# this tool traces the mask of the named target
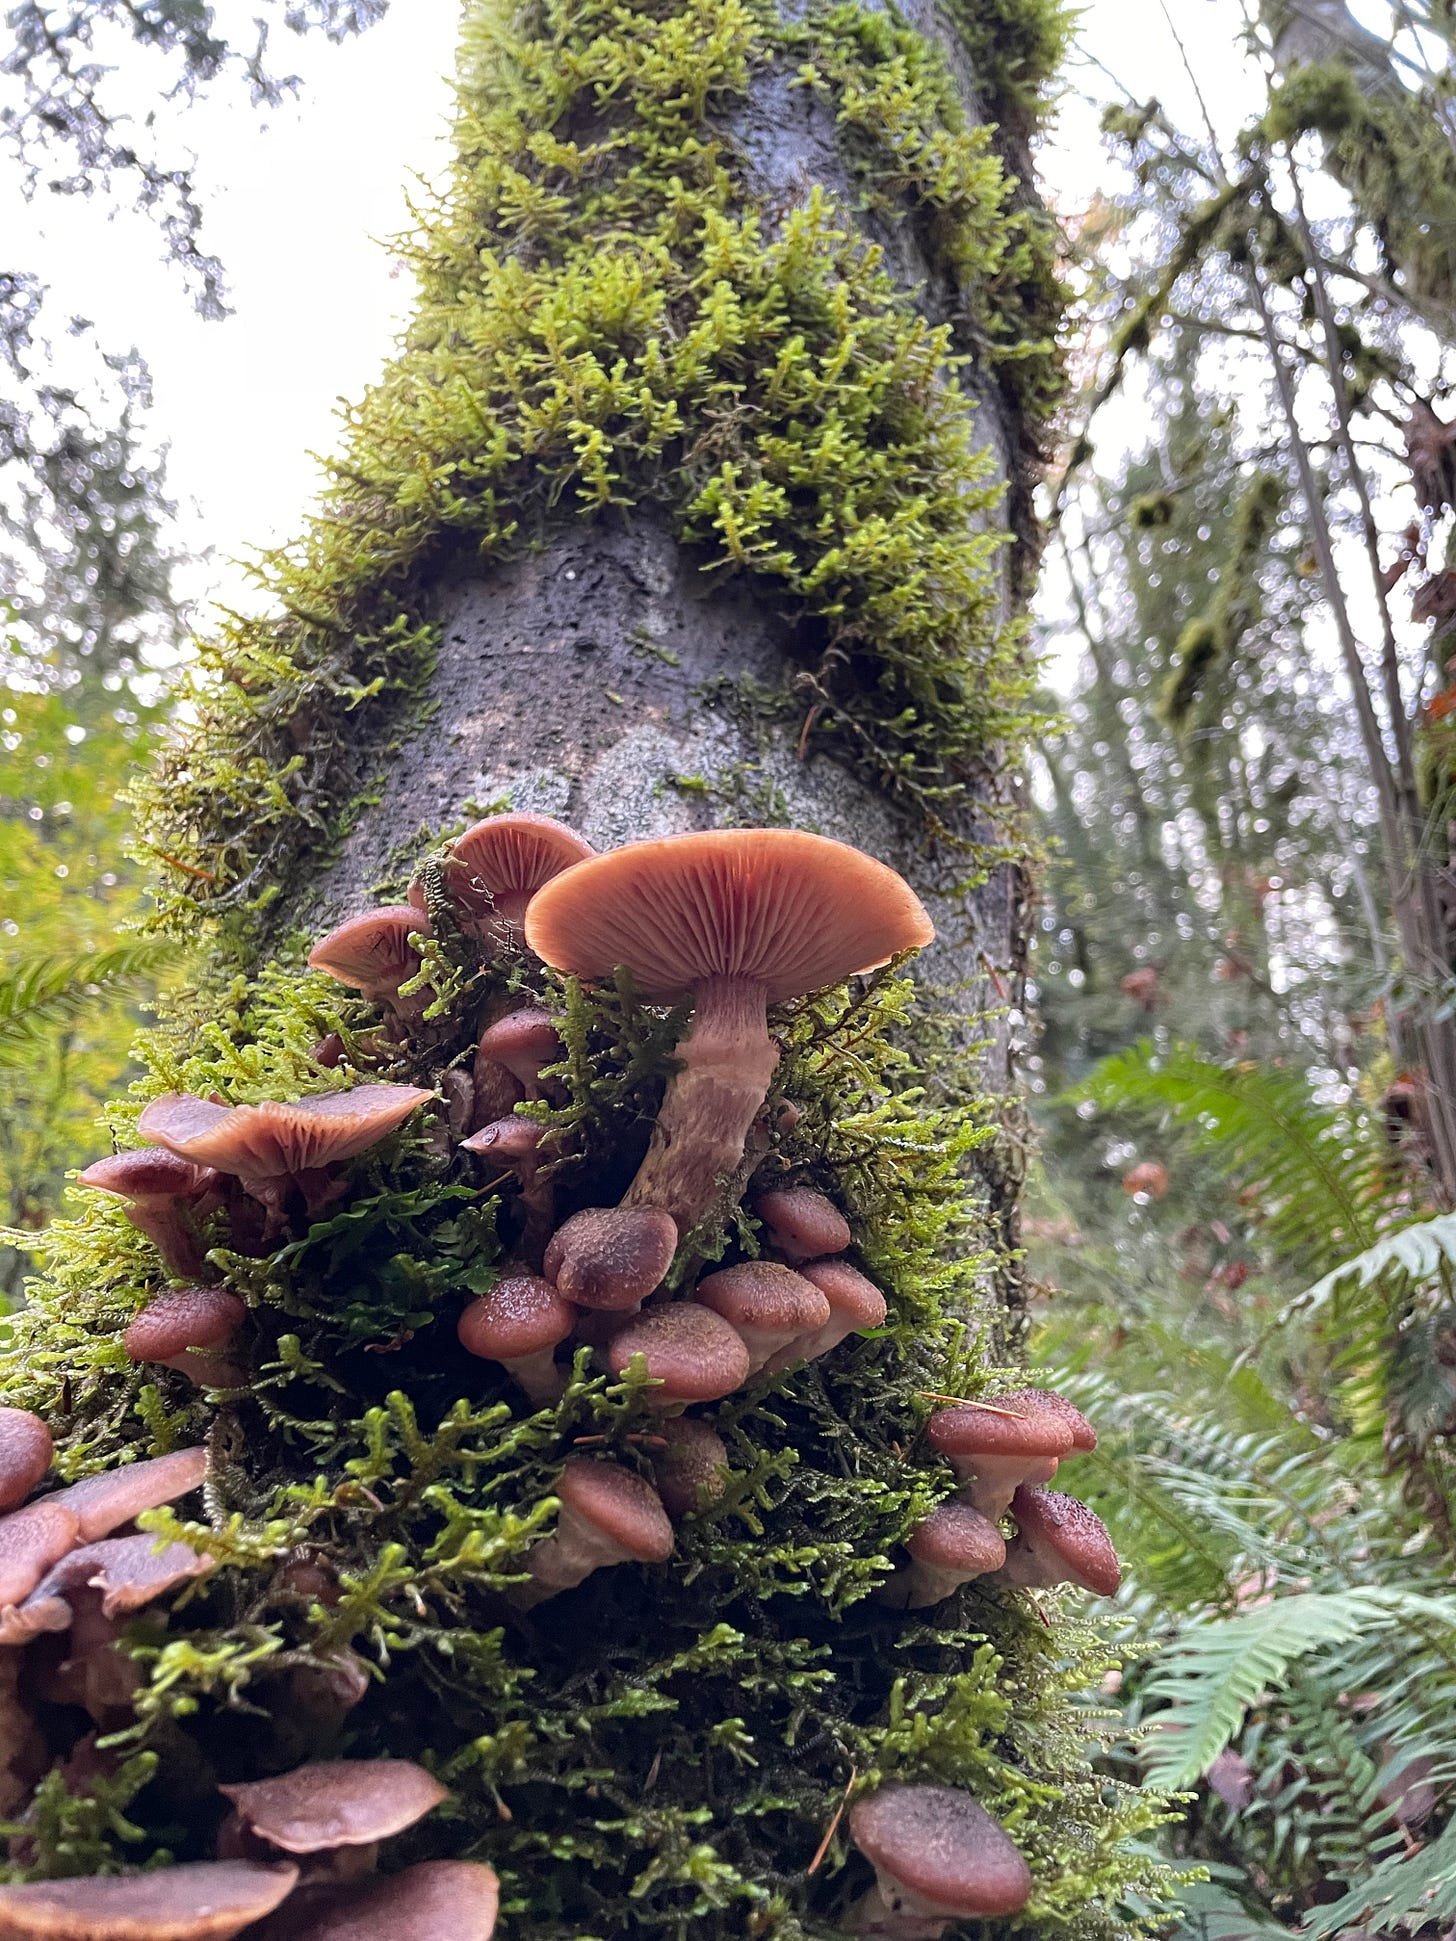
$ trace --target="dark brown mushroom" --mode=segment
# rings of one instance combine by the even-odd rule
[[[1027,1862],[1002,1828],[967,1794],[946,1786],[914,1783],[886,1785],[851,1808],[850,1831],[855,1844],[875,1868],[878,1884],[849,1911],[846,1932],[893,1941],[938,1941],[952,1921],[1001,1918],[1021,1910],[1030,1896],[1032,1881]]]
[[[10,1510],[22,1503],[48,1472],[53,1454],[53,1441],[49,1430],[41,1418],[28,1410],[0,1406],[0,1511]]]
[[[894,1574],[881,1593],[881,1600],[898,1609],[924,1608],[942,1601],[967,1582],[998,1570],[1005,1562],[1008,1547],[997,1525],[966,1502],[952,1499],[936,1508],[912,1533],[905,1544],[912,1562]]]
[[[443,880],[463,930],[497,949],[519,949],[526,908],[540,887],[567,868],[593,856],[595,852],[580,836],[553,818],[529,812],[516,812],[483,819],[452,841],[442,868]],[[410,887],[410,899],[423,909],[423,892],[417,882]]]
[[[218,1184],[218,1174],[210,1165],[200,1164],[174,1152],[147,1149],[116,1154],[93,1163],[77,1175],[79,1184],[123,1199],[127,1220],[154,1243],[168,1273],[175,1278],[188,1278],[201,1274],[206,1257],[196,1222],[197,1207]]]
[[[138,1312],[122,1338],[126,1354],[134,1362],[153,1362],[182,1372],[201,1387],[232,1388],[243,1386],[243,1372],[224,1354],[246,1317],[246,1306],[238,1296],[216,1286],[190,1286],[170,1289]]]
[[[408,1829],[448,1797],[448,1790],[424,1768],[408,1760],[384,1759],[318,1761],[262,1781],[220,1785],[219,1790],[231,1803],[234,1811],[220,1836],[220,1847],[240,1834],[262,1843],[266,1848],[295,1857],[310,1856],[345,1848],[363,1850],[371,1856],[378,1843]]]
[[[692,1417],[664,1417],[657,1432],[664,1446],[650,1451],[658,1490],[668,1514],[676,1519],[710,1507],[724,1495],[730,1474],[728,1451],[722,1439],[708,1423]]]
[[[690,1404],[718,1400],[740,1388],[749,1378],[751,1358],[740,1334],[718,1314],[691,1302],[677,1302],[636,1315],[613,1334],[606,1352],[609,1365],[619,1376],[625,1373],[639,1354],[656,1386],[643,1397],[651,1408],[674,1412]]]
[[[252,1922],[268,1916],[286,1897],[297,1883],[298,1871],[291,1863],[265,1864],[236,1861],[190,1863],[128,1876],[91,1876],[0,1885],[0,1934],[13,1941],[137,1941],[230,1941]]]
[[[1092,1452],[1097,1446],[1097,1435],[1094,1425],[1075,1405],[1061,1395],[1040,1388],[1024,1387],[994,1397],[996,1406],[1025,1414],[1040,1412],[1055,1417],[1066,1426],[1072,1438],[1072,1453]]]
[[[498,1880],[492,1869],[480,1862],[434,1861],[417,1864],[387,1878],[347,1886],[302,1889],[257,1931],[254,1941],[493,1941],[498,1908]]]
[[[661,1563],[673,1552],[673,1528],[654,1488],[637,1475],[616,1465],[577,1458],[567,1461],[555,1490],[560,1503],[556,1533],[533,1546],[525,1560],[533,1583],[514,1592],[516,1602],[528,1607],[577,1585],[597,1569],[631,1561]]]
[[[966,1403],[936,1411],[928,1425],[928,1439],[933,1449],[948,1461],[972,1505],[994,1521],[1004,1514],[1016,1489],[1023,1484],[1042,1484],[1054,1477],[1060,1460],[1072,1450],[1072,1434],[1064,1422],[1043,1411],[1023,1415],[992,1404]]]
[[[1003,1581],[1022,1587],[1043,1589],[1069,1583],[1102,1596],[1114,1596],[1121,1583],[1120,1564],[1105,1524],[1088,1507],[1072,1497],[1042,1488],[1020,1487],[1013,1497],[1010,1508],[1018,1529],[1008,1544],[1005,1563],[999,1575]]]
[[[792,1265],[840,1253],[851,1244],[851,1232],[847,1221],[828,1197],[812,1188],[801,1186],[769,1190],[758,1195],[752,1209],[765,1228],[771,1246]]]
[[[839,1345],[849,1334],[883,1327],[888,1312],[884,1295],[870,1280],[847,1262],[833,1258],[803,1263],[796,1271],[825,1297],[831,1310],[829,1320],[811,1333],[792,1342],[769,1359],[764,1368],[775,1373],[779,1368],[817,1359]]]
[[[660,1285],[674,1258],[678,1236],[676,1225],[669,1214],[652,1207],[588,1208],[572,1216],[555,1232],[545,1250],[543,1272],[565,1298],[577,1306],[614,1312],[632,1312]]]
[[[832,1315],[829,1300],[814,1284],[781,1263],[757,1259],[705,1276],[694,1289],[694,1301],[718,1314],[736,1330],[748,1350],[751,1374],[762,1370],[775,1356],[786,1356],[783,1365],[794,1365],[804,1357],[791,1351],[804,1339],[827,1325]]]
[[[883,964],[900,951],[929,943],[934,931],[917,897],[894,872],[847,846],[790,830],[718,830],[633,844],[568,869],[536,892],[526,916],[529,947],[558,969],[599,980],[626,966],[646,1000],[673,1003],[691,997],[694,1015],[660,1109],[649,1151],[622,1204],[661,1207],[686,1235],[702,1220],[743,1161],[745,1141],[763,1105],[779,1054],[767,1027],[766,1008]]]
[[[329,1169],[371,1147],[404,1122],[431,1094],[421,1088],[390,1084],[373,1084],[299,1099],[230,1107],[186,1093],[168,1093],[152,1101],[141,1114],[137,1129],[144,1140],[237,1177],[246,1192],[268,1209],[270,1233],[281,1229],[288,1192],[296,1186],[312,1211],[323,1204],[338,1189]]]
[[[98,1473],[29,1507],[36,1509],[44,1507],[60,1509],[75,1519],[80,1541],[89,1543],[100,1539],[147,1510],[159,1508],[201,1486],[207,1471],[207,1450],[198,1446]]]
[[[427,1007],[431,994],[424,990],[402,995],[400,987],[418,976],[422,961],[411,937],[430,934],[429,920],[412,905],[384,905],[347,920],[319,941],[308,955],[308,964],[361,993],[369,1001],[390,1010],[409,1022],[418,1022]]]
[[[533,1403],[542,1406],[559,1399],[566,1385],[566,1375],[554,1362],[554,1350],[571,1335],[578,1313],[545,1278],[514,1272],[503,1277],[487,1294],[468,1304],[460,1318],[457,1331],[462,1346],[472,1355],[499,1363],[507,1369]]]
[[[509,1013],[487,1028],[480,1038],[477,1056],[505,1069],[520,1087],[526,1100],[535,1101],[542,1096],[540,1072],[544,1066],[559,1061],[562,1055],[562,1046],[553,1017],[542,1009],[532,1006]]]

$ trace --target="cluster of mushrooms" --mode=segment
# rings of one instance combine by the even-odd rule
[[[638,843],[601,855],[551,817],[510,813],[478,822],[423,868],[405,903],[371,910],[342,924],[315,947],[308,961],[381,1008],[381,1046],[429,1045],[429,990],[420,952],[438,926],[509,968],[537,962],[593,983],[627,974],[644,1005],[691,1007],[643,1161],[616,1204],[557,1213],[557,1154],[538,1102],[559,1102],[551,1069],[564,1056],[554,1017],[537,1002],[490,1006],[471,1050],[428,1069],[434,1087],[369,1082],[300,1099],[238,1105],[176,1092],[152,1101],[138,1123],[144,1146],[90,1166],[80,1182],[120,1198],[130,1221],[153,1241],[171,1283],[132,1320],[124,1344],[132,1360],[178,1369],[210,1391],[246,1390],[248,1308],[210,1265],[208,1237],[222,1219],[232,1251],[266,1254],[349,1190],[342,1167],[435,1099],[454,1147],[482,1162],[485,1189],[501,1197],[509,1266],[457,1319],[461,1348],[503,1367],[534,1408],[555,1403],[583,1346],[613,1374],[633,1373],[656,1416],[646,1474],[608,1458],[575,1454],[560,1471],[556,1528],[524,1554],[517,1603],[537,1605],[610,1565],[663,1563],[674,1550],[674,1521],[709,1510],[728,1488],[728,1451],[705,1410],[754,1381],[793,1369],[886,1320],[885,1295],[848,1257],[854,1236],[840,1208],[815,1186],[754,1178],[795,1107],[767,1102],[781,1051],[768,1027],[769,1007],[842,983],[932,940],[921,902],[895,872],[843,844],[788,830],[720,830]],[[277,1779],[223,1789],[235,1804],[214,1861],[115,1877],[0,1888],[0,1935],[248,1937],[300,1941],[393,1934],[485,1941],[495,1927],[495,1877],[475,1863],[429,1863],[374,1882],[341,1863],[443,1798],[429,1775],[394,1761],[319,1762]],[[202,1483],[205,1452],[190,1449],[35,1497],[52,1455],[44,1424],[12,1409],[0,1433],[0,1649],[13,1664],[35,1639],[66,1632],[71,1642],[51,1669],[108,1729],[131,1689],[116,1635],[128,1613],[212,1566],[190,1547],[117,1530]],[[1064,1458],[1096,1445],[1091,1424],[1064,1398],[1027,1388],[938,1410],[928,1422],[928,1444],[954,1471],[957,1490],[916,1529],[881,1597],[895,1609],[929,1608],[975,1577],[1026,1588],[1069,1583],[1111,1595],[1120,1573],[1106,1529],[1086,1506],[1046,1488]],[[1032,1877],[1012,1840],[967,1794],[945,1786],[893,1782],[854,1803],[848,1824],[878,1883],[844,1918],[847,1933],[935,1941],[951,1921],[1013,1914],[1027,1902]],[[701,1273],[699,1247],[747,1201],[759,1253]],[[11,1734],[26,1727],[14,1670],[0,1685]],[[316,1048],[320,1065],[339,1067],[345,1048],[337,1037]],[[7,1744],[12,1781],[36,1777]]]

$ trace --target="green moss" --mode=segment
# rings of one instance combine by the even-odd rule
[[[966,1159],[991,1136],[988,1112],[935,1104],[904,1044],[917,1024],[914,988],[893,966],[856,993],[833,992],[776,1014],[784,1052],[772,1095],[801,1109],[763,1161],[770,1176],[828,1186],[850,1218],[858,1254],[891,1299],[888,1326],[804,1369],[752,1386],[713,1411],[737,1472],[721,1506],[682,1523],[667,1567],[606,1571],[525,1615],[508,1602],[528,1545],[551,1528],[561,1458],[591,1448],[643,1467],[655,1426],[639,1380],[594,1374],[585,1349],[561,1404],[534,1411],[500,1368],[465,1357],[454,1340],[460,1307],[492,1280],[515,1223],[509,1192],[483,1187],[431,1109],[353,1165],[345,1200],[263,1259],[233,1249],[225,1223],[213,1229],[212,1269],[248,1303],[241,1391],[199,1395],[181,1375],[127,1363],[118,1337],[160,1282],[152,1251],[98,1195],[42,1239],[49,1270],[14,1325],[3,1399],[46,1414],[66,1477],[202,1439],[212,1451],[205,1523],[147,1522],[203,1546],[221,1567],[163,1618],[143,1614],[126,1641],[142,1679],[135,1726],[115,1736],[125,1764],[95,1797],[44,1781],[31,1872],[66,1872],[206,1853],[219,1803],[212,1785],[324,1751],[421,1757],[453,1788],[451,1808],[394,1851],[481,1855],[501,1871],[506,1909],[539,1941],[825,1939],[868,1873],[838,1833],[812,1877],[806,1870],[848,1789],[893,1773],[941,1778],[972,1789],[1028,1852],[1038,1884],[1020,1931],[1089,1941],[1140,1932],[1125,1899],[1160,1892],[1158,1872],[1127,1841],[1159,1820],[1160,1804],[1088,1769],[1105,1726],[1076,1696],[1109,1662],[1093,1633],[1046,1619],[1023,1595],[973,1586],[933,1613],[893,1614],[872,1601],[899,1541],[952,1484],[921,1439],[935,1397],[990,1387],[980,1289],[993,1236],[965,1192]],[[554,1102],[533,1108],[553,1139],[559,1211],[614,1200],[639,1159],[684,1016],[642,1007],[627,984],[591,992],[521,961],[483,970],[456,955],[446,923],[434,1025],[407,1049],[382,1038],[374,1014],[318,978],[274,971],[222,1002],[194,993],[150,1045],[148,1090],[178,1086],[239,1101],[379,1076],[431,1083],[474,1044],[482,1014],[526,993],[553,1008],[563,1043]],[[304,1555],[328,1566],[341,1586],[334,1603],[292,1589],[288,1566]],[[750,1216],[736,1212],[728,1229],[699,1236],[698,1257],[758,1244]],[[310,1054],[320,1031],[337,1032],[352,1063],[323,1072]],[[368,1673],[367,1696],[345,1715],[334,1694],[349,1666]]]
[[[1231,506],[1229,547],[1218,572],[1217,585],[1206,610],[1185,622],[1175,646],[1172,666],[1159,700],[1159,712],[1170,727],[1182,735],[1211,709],[1221,706],[1219,676],[1226,678],[1262,608],[1259,575],[1284,504],[1284,483],[1273,474],[1256,470],[1242,482]]]
[[[429,590],[448,561],[498,562],[538,541],[554,523],[654,503],[712,577],[748,576],[803,623],[796,715],[815,707],[814,735],[937,826],[954,819],[989,743],[1015,744],[1027,694],[1018,633],[1002,622],[998,492],[958,370],[966,352],[991,368],[1017,455],[1012,525],[1029,533],[1028,469],[1062,381],[1054,338],[1061,305],[1049,230],[1013,189],[986,129],[965,125],[940,55],[891,17],[859,4],[819,6],[788,28],[737,0],[648,0],[634,8],[544,0],[510,22],[476,9],[468,22],[454,176],[412,249],[422,303],[402,353],[350,418],[345,450],[310,536],[268,569],[280,617],[235,620],[203,652],[192,728],[143,787],[142,812],[170,914],[191,923],[197,910],[252,928],[305,859],[326,852],[367,780],[368,749],[419,700],[435,651]],[[849,212],[818,188],[782,211],[753,190],[733,130],[759,76],[774,68],[830,98],[880,219],[913,229],[951,320],[932,328],[895,284]]]

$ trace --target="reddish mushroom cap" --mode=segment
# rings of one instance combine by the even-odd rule
[[[429,934],[429,920],[410,904],[380,906],[347,920],[315,944],[307,960],[309,967],[323,972],[372,999],[391,998],[398,994],[399,986],[419,974],[421,959],[410,941],[411,935]]]
[[[215,1183],[217,1175],[212,1166],[200,1165],[173,1152],[152,1147],[108,1156],[93,1163],[77,1175],[78,1183],[122,1198],[137,1205],[159,1207],[178,1199],[197,1200]]]
[[[925,1910],[952,1918],[993,1918],[1017,1912],[1028,1900],[1033,1882],[1026,1861],[1004,1831],[968,1794],[941,1785],[893,1784],[856,1803],[849,1816],[852,1838],[883,1880],[915,1897]]]
[[[1159,1200],[1166,1195],[1170,1184],[1170,1177],[1166,1167],[1155,1161],[1144,1161],[1134,1165],[1122,1179],[1123,1190],[1131,1196],[1146,1195]]]
[[[566,1463],[554,1491],[564,1507],[586,1521],[638,1563],[662,1563],[672,1554],[675,1541],[673,1530],[657,1492],[642,1477],[613,1464],[576,1457]]]
[[[384,1759],[319,1761],[267,1780],[220,1786],[218,1790],[231,1802],[241,1822],[254,1835],[289,1854],[302,1855],[339,1848],[368,1845],[401,1833],[447,1799],[449,1790],[422,1767],[408,1760]]]
[[[45,1476],[51,1464],[53,1449],[51,1433],[40,1417],[28,1410],[0,1406],[0,1510],[9,1510],[22,1502]]]
[[[525,1178],[535,1172],[544,1127],[523,1116],[511,1116],[488,1124],[461,1143],[462,1150],[497,1161],[508,1170],[518,1171]]]
[[[744,1338],[754,1369],[761,1367],[771,1356],[827,1324],[831,1316],[830,1302],[818,1287],[790,1268],[775,1262],[756,1260],[710,1274],[697,1283],[693,1299],[722,1317]]]
[[[555,1022],[550,1013],[531,1005],[508,1014],[487,1028],[479,1039],[478,1054],[506,1069],[518,1083],[530,1089],[537,1084],[541,1067],[561,1059],[562,1046]]]
[[[1021,1487],[1012,1498],[1011,1508],[1019,1533],[1008,1546],[1005,1573],[1008,1581],[1034,1587],[1071,1582],[1102,1596],[1114,1596],[1121,1583],[1120,1564],[1107,1529],[1093,1511],[1075,1498],[1043,1488]]]
[[[128,1357],[135,1362],[167,1362],[187,1352],[217,1350],[230,1342],[246,1317],[247,1307],[238,1296],[218,1287],[196,1286],[168,1290],[139,1311],[127,1329],[122,1341]]]
[[[570,1335],[577,1319],[576,1311],[546,1279],[526,1274],[512,1274],[501,1279],[487,1294],[470,1303],[461,1314],[457,1330],[461,1345],[470,1353],[484,1359],[506,1363],[550,1350]]]
[[[676,1518],[698,1511],[704,1499],[710,1505],[722,1496],[727,1486],[729,1461],[726,1445],[710,1424],[692,1417],[665,1417],[658,1432],[666,1446],[651,1455],[659,1494],[668,1513]]]
[[[18,1605],[33,1592],[47,1570],[82,1538],[78,1515],[57,1496],[25,1505],[0,1518],[0,1608]]]
[[[783,1001],[879,966],[901,951],[929,943],[935,933],[918,898],[895,872],[851,847],[796,830],[717,830],[639,842],[577,864],[537,891],[526,916],[526,941],[548,964],[586,977],[605,978],[625,964],[646,998],[673,1001],[708,978],[730,978],[763,986],[769,1002]]]
[[[144,1140],[243,1178],[276,1178],[327,1166],[356,1156],[402,1124],[432,1094],[418,1087],[374,1084],[299,1099],[228,1107],[185,1093],[168,1093],[152,1101],[142,1114],[137,1127]]]
[[[851,1233],[848,1223],[827,1196],[812,1188],[802,1186],[771,1190],[757,1196],[753,1210],[768,1231],[773,1246],[793,1264],[841,1252],[850,1245]]]
[[[954,1461],[970,1461],[977,1456],[1045,1458],[1062,1458],[1073,1446],[1070,1428],[1054,1414],[1043,1412],[1021,1414],[1001,1412],[1001,1400],[988,1406],[964,1403],[936,1411],[929,1420],[928,1440],[937,1453]]]
[[[986,1574],[999,1568],[1006,1558],[1006,1542],[996,1525],[969,1504],[952,1498],[939,1506],[910,1534],[905,1547],[913,1559],[936,1571],[965,1572],[966,1576]]]
[[[881,1327],[886,1320],[887,1308],[884,1294],[873,1282],[847,1262],[835,1259],[806,1262],[795,1270],[817,1288],[829,1302],[832,1322],[844,1321],[844,1333]]]
[[[250,1923],[266,1916],[285,1899],[297,1882],[298,1869],[290,1863],[267,1864],[231,1861],[194,1863],[157,1869],[135,1876],[96,1876],[0,1885],[0,1933],[14,1941],[44,1937],[46,1941],[229,1941]]]
[[[150,1533],[103,1540],[71,1550],[50,1568],[23,1605],[0,1612],[0,1644],[19,1643],[43,1630],[65,1630],[71,1625],[74,1598],[83,1591],[99,1592],[102,1616],[109,1621],[128,1614],[214,1567],[213,1560],[179,1541],[162,1545]]]
[[[198,1446],[100,1473],[42,1500],[45,1506],[60,1508],[75,1518],[82,1541],[93,1542],[147,1510],[161,1507],[201,1486],[207,1471],[207,1450]]]
[[[645,1396],[650,1406],[666,1408],[719,1399],[741,1387],[750,1375],[750,1354],[738,1332],[711,1309],[687,1302],[678,1302],[637,1315],[614,1335],[607,1351],[609,1364],[618,1375],[624,1374],[636,1355],[643,1355],[648,1374],[661,1385]]]
[[[665,1210],[651,1207],[588,1208],[572,1216],[555,1232],[545,1251],[543,1271],[564,1297],[579,1307],[622,1312],[633,1310],[660,1285],[675,1255],[678,1239],[677,1224]]]
[[[480,928],[490,923],[518,926],[530,899],[542,885],[567,868],[595,854],[581,836],[551,817],[530,812],[516,812],[483,819],[454,840],[442,871],[452,902]]]
[[[424,1862],[383,1879],[301,1892],[260,1930],[256,1941],[492,1941],[498,1908],[498,1880],[492,1869],[481,1863],[461,1861]]]
[[[1038,1412],[1052,1416],[1064,1424],[1072,1438],[1071,1447],[1074,1452],[1089,1452],[1097,1448],[1097,1433],[1092,1423],[1073,1403],[1056,1393],[1033,1387],[1025,1387],[994,1397],[996,1406],[1028,1414]]]

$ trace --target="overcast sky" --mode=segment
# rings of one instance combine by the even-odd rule
[[[306,77],[302,97],[265,117],[221,91],[178,124],[200,153],[209,245],[227,264],[234,313],[221,323],[198,319],[144,219],[122,214],[107,219],[100,204],[44,197],[27,210],[0,197],[0,225],[11,261],[34,268],[51,283],[57,310],[94,317],[105,344],[140,347],[152,366],[157,391],[153,423],[171,446],[171,487],[180,504],[183,544],[198,556],[185,588],[196,599],[248,600],[248,582],[235,561],[295,533],[318,480],[310,453],[333,447],[337,400],[356,396],[378,371],[409,301],[409,285],[385,245],[406,223],[409,182],[439,168],[450,103],[448,82],[459,0],[397,0],[382,25],[340,48],[309,40],[290,45],[289,59]],[[1081,44],[1136,96],[1156,93],[1182,116],[1197,112],[1160,0],[1090,0],[1083,13]],[[1054,200],[1074,212],[1111,176],[1081,91],[1108,94],[1108,74],[1074,66],[1058,128],[1043,159]],[[1237,39],[1244,12],[1240,0],[1169,0],[1208,100],[1233,117],[1244,98]]]

